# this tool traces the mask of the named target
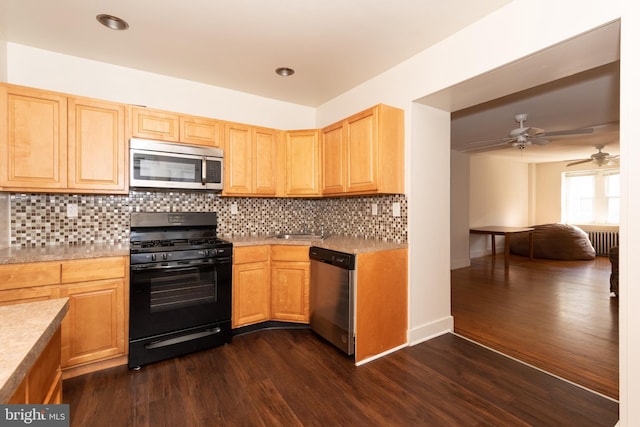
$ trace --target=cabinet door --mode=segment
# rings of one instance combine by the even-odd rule
[[[270,298],[269,261],[263,261],[257,262],[234,265],[233,274],[233,289],[232,326],[233,328],[269,320],[270,312],[269,313]]]
[[[375,190],[377,183],[377,164],[378,160],[377,131],[377,110],[374,108],[365,111],[350,118],[345,121],[347,144],[347,169],[346,188],[347,192],[358,192]]]
[[[132,137],[145,138],[170,142],[179,142],[179,115],[174,113],[148,109],[139,107],[131,107],[131,115]]]
[[[319,145],[319,132],[315,130],[292,131],[287,132],[286,141],[286,194],[292,196],[309,196],[320,195],[319,173],[320,163],[319,156],[320,152]]]
[[[310,268],[308,262],[294,262],[272,261],[271,268],[271,318],[275,320],[309,323],[309,282]]]
[[[0,84],[0,167],[0,187],[44,189],[53,189],[66,188],[67,182],[67,98],[62,95],[39,90]]]
[[[91,190],[115,192],[125,192],[126,144],[126,110],[124,105],[87,99],[75,98],[70,98],[68,102],[69,116],[68,124],[69,128],[68,136],[69,140],[68,181],[69,188]]]
[[[222,147],[223,123],[217,120],[190,116],[180,116],[179,120],[180,126],[180,142],[187,144],[210,147]]]
[[[342,122],[341,122],[326,128],[322,130],[322,142],[321,146],[322,154],[322,194],[339,194],[344,192],[346,187],[345,182],[346,175],[345,171],[346,163],[346,146],[344,136],[344,127]]]
[[[112,279],[60,285],[60,297],[69,297],[69,310],[62,323],[62,366],[67,367],[108,358],[125,354],[125,328],[124,279]]]
[[[263,128],[254,128],[252,132],[254,160],[253,171],[253,193],[260,195],[275,195],[276,191],[276,172],[277,150],[277,135],[275,130]]]
[[[245,125],[228,123],[225,127],[224,175],[225,175],[224,193],[227,195],[244,195],[252,193],[252,184],[253,176],[252,172],[253,158],[251,127]]]

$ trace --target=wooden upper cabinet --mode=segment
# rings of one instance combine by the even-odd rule
[[[148,109],[143,107],[131,107],[131,133],[133,137],[157,140],[168,142],[179,142],[180,138],[179,114],[157,110]]]
[[[276,190],[277,132],[272,129],[256,127],[228,122],[225,127],[225,144],[224,148],[225,176],[224,195],[246,195],[275,196]]]
[[[213,119],[188,115],[183,115],[176,113],[139,107],[131,107],[131,133],[133,137],[193,145],[211,147],[222,147],[223,122]]]
[[[127,161],[126,144],[126,110],[125,105],[88,99],[76,98],[69,98],[68,105],[68,141],[69,145],[68,160],[68,186],[72,189],[86,189],[111,192],[125,192],[127,187],[125,182]]]
[[[1,84],[0,89],[0,161],[0,187],[56,189],[65,188],[67,184],[67,98],[63,95],[40,90]]]
[[[321,153],[322,151],[322,193],[327,195],[344,193],[346,188],[345,180],[346,176],[345,170],[346,166],[346,142],[343,122],[339,122],[322,130]]]
[[[346,173],[346,191],[350,192],[371,191],[376,189],[378,174],[378,143],[377,139],[378,113],[377,109],[370,109],[351,117],[345,121],[346,143],[346,148],[347,152],[346,157],[347,164]]]
[[[277,137],[277,133],[274,129],[253,127],[252,132],[253,148],[255,155],[253,169],[254,174],[253,185],[254,193],[258,195],[264,195],[273,196],[276,192]]]
[[[180,132],[180,142],[187,144],[194,145],[212,147],[217,147],[221,148],[223,144],[222,140],[223,136],[223,122],[213,119],[190,116],[179,116]]]
[[[404,114],[402,110],[380,104],[323,129],[323,194],[400,194],[404,192]]]
[[[320,153],[319,130],[297,130],[286,132],[286,187],[285,191],[287,196],[320,196]]]
[[[251,126],[232,123],[227,123],[225,127],[224,166],[224,193],[232,195],[244,195],[252,193],[252,184],[253,176],[252,172],[253,156],[253,151],[251,137]]]

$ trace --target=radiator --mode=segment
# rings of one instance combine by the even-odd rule
[[[609,250],[611,247],[618,246],[619,242],[619,231],[614,231],[591,230],[587,232],[588,236],[596,252],[596,256],[609,256]]]

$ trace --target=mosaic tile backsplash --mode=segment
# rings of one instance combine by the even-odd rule
[[[142,211],[149,212],[218,212],[218,236],[239,235],[272,234],[285,232],[316,231],[323,229],[325,233],[350,235],[402,242],[407,242],[407,200],[405,195],[376,196],[320,199],[257,198],[224,197],[211,193],[177,192],[148,192],[132,191],[127,195],[14,194],[10,194],[10,246],[41,246],[58,244],[77,245],[93,243],[112,243],[127,242],[129,238],[129,213]],[[67,218],[67,208],[68,204],[77,204],[78,218]],[[398,203],[400,207],[400,217],[392,216],[393,203]],[[231,214],[232,203],[237,207],[237,214]],[[372,204],[377,205],[377,215],[372,214]]]

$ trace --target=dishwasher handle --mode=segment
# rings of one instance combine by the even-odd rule
[[[355,255],[347,253],[311,246],[309,252],[309,258],[313,261],[317,261],[347,270],[355,270]]]

